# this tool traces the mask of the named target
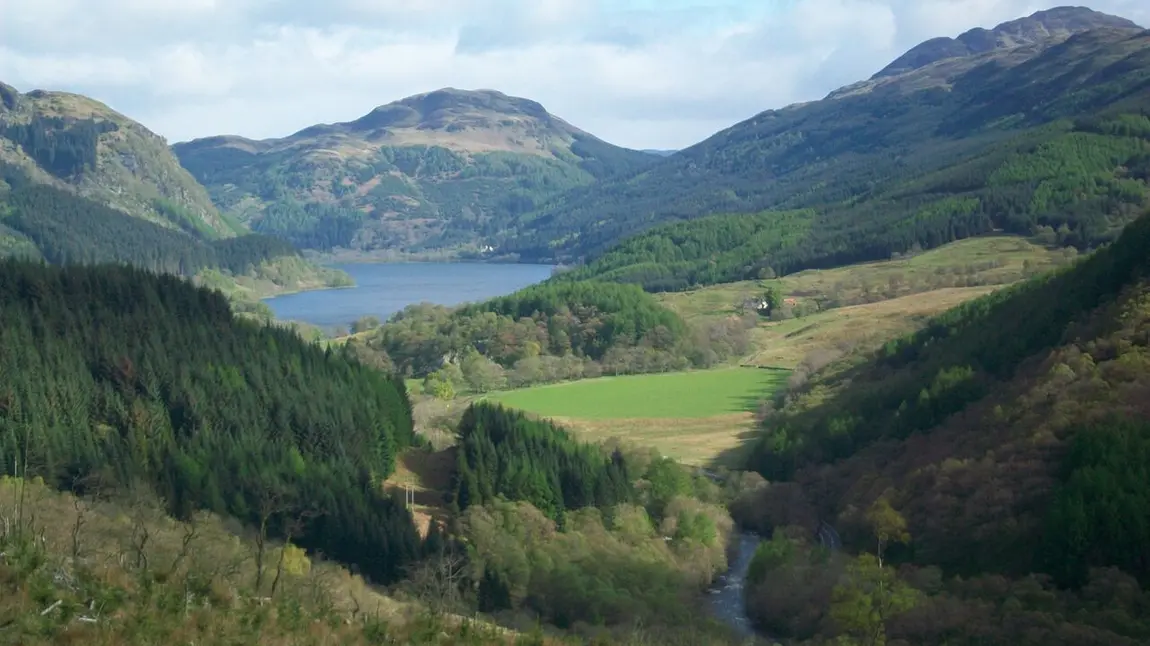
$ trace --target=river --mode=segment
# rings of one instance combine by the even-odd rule
[[[548,278],[552,269],[551,265],[474,263],[364,263],[331,265],[348,273],[356,281],[356,287],[309,291],[270,298],[265,301],[280,320],[303,321],[326,329],[345,328],[363,316],[375,316],[383,320],[411,304],[426,302],[449,306],[505,295]]]
[[[344,328],[363,316],[375,316],[383,320],[410,304],[428,302],[444,305],[453,305],[504,295],[549,278],[552,268],[548,265],[464,263],[381,263],[377,264],[338,264],[333,266],[346,272],[357,282],[353,288],[309,291],[266,299],[278,319],[301,321],[329,329]],[[742,638],[752,638],[756,634],[746,613],[743,595],[744,581],[760,539],[755,533],[741,532],[737,535],[734,553],[728,572],[718,576],[711,588],[709,598],[711,613],[717,619],[730,627]]]
[[[751,532],[740,532],[737,537],[734,557],[729,563],[728,572],[718,577],[710,589],[710,603],[712,615],[717,619],[730,627],[744,638],[754,637],[756,633],[746,612],[743,594],[745,578],[760,540],[759,536]]]

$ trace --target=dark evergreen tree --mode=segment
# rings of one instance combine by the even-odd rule
[[[381,480],[393,471],[395,452],[413,441],[411,407],[402,381],[305,342],[288,330],[234,319],[226,299],[217,292],[196,288],[177,277],[121,266],[48,266],[10,260],[0,264],[0,470],[39,475],[64,487],[80,476],[97,474],[111,483],[149,482],[178,517],[203,507],[257,525],[265,520],[273,535],[284,536],[291,527],[293,542],[355,566],[378,581],[396,580],[405,564],[420,556],[421,546],[409,512],[380,493]]]
[[[98,139],[101,134],[115,131],[118,127],[109,121],[88,119],[77,120],[37,115],[27,123],[0,125],[0,136],[14,141],[24,152],[41,166],[57,177],[68,179],[94,167],[97,162]]]
[[[453,502],[460,511],[474,504],[485,504],[497,497],[528,502],[553,518],[560,519],[565,511],[591,506],[608,507],[631,500],[633,491],[625,460],[617,451],[606,457],[597,446],[576,441],[564,430],[547,421],[532,420],[522,412],[479,401],[465,411],[459,427],[458,465],[453,484]]]

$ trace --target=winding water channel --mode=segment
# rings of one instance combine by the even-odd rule
[[[756,633],[746,612],[743,595],[744,583],[749,567],[760,540],[759,536],[751,532],[740,532],[737,537],[734,557],[730,560],[728,572],[717,578],[710,591],[710,601],[711,611],[714,617],[729,626],[744,638],[754,637]]]

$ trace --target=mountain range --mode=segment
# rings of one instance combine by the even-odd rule
[[[1023,233],[1052,229],[1062,242],[1086,248],[1113,239],[1146,200],[1147,141],[1142,129],[1149,94],[1150,34],[1130,21],[1079,7],[1060,7],[988,28],[923,42],[868,79],[833,91],[824,99],[760,113],[684,150],[631,150],[609,144],[549,113],[537,102],[489,90],[440,89],[379,106],[354,121],[311,126],[284,138],[263,140],[218,135],[166,147],[160,137],[103,105],[77,95],[0,87],[0,160],[8,175],[100,205],[171,235],[183,235],[203,244],[263,233],[305,250],[500,258],[587,265],[569,277],[601,277],[666,289],[885,257],[891,253],[999,229]],[[60,235],[8,216],[0,224],[0,248],[28,250]]]
[[[864,224],[884,231],[921,218],[920,210],[964,190],[946,185],[945,175],[1011,155],[1012,146],[1028,146],[1042,129],[1066,130],[1064,120],[1140,105],[1146,53],[1144,31],[1131,21],[1078,7],[1059,7],[998,25],[921,43],[866,80],[835,90],[824,99],[761,113],[684,150],[629,150],[612,146],[548,113],[539,103],[489,90],[467,91],[447,88],[380,106],[356,121],[313,126],[283,139],[256,141],[230,136],[201,139],[173,146],[179,160],[209,191],[219,210],[256,231],[284,236],[300,247],[322,250],[429,252],[569,263],[593,262],[635,234],[655,226],[717,214],[752,215],[768,210],[814,209],[804,229],[849,238]],[[770,266],[779,269],[889,254],[888,244],[870,244],[867,252],[840,254],[844,242],[796,242],[798,246],[838,250],[839,260],[817,251],[801,262],[769,259],[733,278]],[[978,207],[997,211],[978,226],[959,226],[958,236],[989,228],[1077,227],[1041,212],[1008,225],[1000,208],[982,199]],[[1106,205],[1105,234],[1084,233],[1090,239],[1115,233],[1127,218]],[[919,233],[894,245],[931,244],[934,237]],[[972,216],[966,211],[936,218],[945,229],[953,219]]]
[[[360,250],[393,249],[415,251],[438,248],[476,250],[551,198],[567,190],[653,165],[659,156],[613,146],[548,113],[539,103],[489,90],[470,91],[446,88],[383,105],[352,122],[315,125],[285,138],[257,141],[231,136],[212,137],[174,145],[181,163],[209,189],[217,206],[253,230],[283,236],[300,246],[324,250],[340,247]]]
[[[1086,30],[1101,28],[1128,29],[1140,27],[1129,20],[1092,11],[1082,7],[1059,7],[1037,12],[1030,16],[1006,22],[988,30],[980,27],[969,30],[956,38],[940,37],[928,40],[913,48],[874,75],[872,79],[894,76],[930,65],[946,59],[960,58],[1020,47],[1040,45],[1047,42],[1063,39]]]
[[[49,261],[0,260],[0,498],[7,515],[1,536],[0,623],[13,643],[155,643],[176,634],[205,643],[512,643],[724,644],[753,642],[714,626],[716,618],[790,644],[1150,644],[1150,254],[1150,31],[1082,8],[1062,8],[917,48],[884,71],[813,102],[762,113],[688,149],[665,155],[613,147],[548,114],[539,104],[493,92],[446,89],[388,104],[353,122],[316,126],[276,141],[215,137],[173,147],[134,121],[82,96],[0,87],[0,253]],[[373,331],[313,344],[287,329],[235,319],[235,303],[170,274],[213,283],[282,275],[284,266],[321,276],[296,247],[482,254],[579,261],[553,278],[506,296],[457,308],[415,304]],[[602,425],[585,437],[515,409],[504,388],[610,376],[596,383],[612,396],[582,404]],[[795,349],[794,370],[693,370],[816,331]],[[689,468],[653,442],[725,450],[721,467]],[[622,414],[621,400],[653,392],[658,418]],[[725,571],[739,574],[744,586],[705,610]],[[770,281],[771,277],[900,254],[892,261]],[[1030,237],[995,236],[920,255],[920,248],[1002,230]],[[936,315],[926,320],[906,303],[945,293]],[[483,399],[452,416],[455,383]],[[752,277],[762,279],[681,294],[651,294]],[[697,424],[709,404],[720,431]],[[753,416],[755,441],[739,447]],[[421,376],[426,398],[409,396]]]
[[[896,74],[891,70],[830,93],[825,99],[761,113],[642,171],[569,192],[531,215],[504,241],[503,249],[529,259],[592,260],[645,228],[717,214],[754,214],[769,210],[814,209],[802,228],[826,242],[805,241],[803,231],[790,226],[794,246],[810,256],[799,265],[812,266],[899,251],[874,240],[895,229],[920,229],[922,222],[935,219],[952,239],[949,222],[985,211],[992,217],[964,234],[1005,227],[1011,211],[1028,211],[1013,226],[1026,231],[1039,222],[1058,228],[1076,208],[1075,190],[1064,182],[1086,182],[1088,178],[1032,169],[1037,175],[1009,179],[1007,167],[1020,155],[1058,155],[1035,149],[1059,139],[1071,149],[1082,136],[1071,132],[1092,127],[1075,119],[1140,113],[1150,100],[1146,77],[1150,64],[1150,35],[1133,23],[1085,9],[1060,9],[1038,13],[987,32],[1001,47],[950,58],[922,54]],[[1145,149],[1135,145],[1128,154],[1090,156],[1088,175],[1103,174],[1105,184],[1123,183],[1129,160]],[[987,196],[955,206],[946,200],[997,185],[1029,205],[996,203]],[[1130,214],[1093,225],[1113,233]],[[933,242],[921,229],[904,244]],[[1118,206],[1090,204],[1110,216]],[[1114,196],[1123,190],[1107,188],[1101,192]],[[767,259],[767,265],[795,264]],[[1034,37],[1006,38],[1020,32]]]

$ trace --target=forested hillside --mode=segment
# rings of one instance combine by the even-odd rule
[[[259,141],[227,136],[205,138],[172,146],[184,166],[209,189],[218,207],[257,231],[285,237],[300,247],[328,251],[337,248],[407,252],[435,250],[481,254],[483,248],[498,240],[512,221],[566,190],[644,168],[658,159],[653,155],[610,145],[552,115],[536,102],[487,90],[471,91],[446,88],[383,105],[353,122],[315,125],[285,138]]]
[[[53,264],[125,263],[148,270],[204,280],[210,275],[219,278],[213,282],[227,293],[237,295],[237,277],[268,278],[262,291],[310,288],[349,284],[351,279],[342,272],[317,267],[305,261],[290,243],[275,237],[253,234],[224,238],[206,239],[193,233],[159,225],[78,195],[71,190],[34,181],[21,169],[0,163],[0,254],[42,259]]]
[[[205,190],[180,165],[161,138],[127,118],[94,101],[78,95],[37,91],[23,95],[0,83],[0,256],[39,258],[54,264],[116,262],[207,281],[244,302],[281,291],[345,285],[352,281],[344,272],[320,268],[305,260],[289,242],[269,236],[250,234],[240,223],[222,217],[212,205]]]
[[[673,291],[697,286],[785,274],[804,269],[832,267],[885,258],[917,247],[931,248],[959,239],[1001,230],[1035,237],[1044,242],[1086,250],[1112,240],[1150,194],[1150,114],[1144,106],[1137,113],[1056,122],[987,151],[988,157],[920,178],[913,187],[903,187],[903,206],[882,198],[870,205],[865,198],[844,206],[796,211],[766,211],[751,215],[718,215],[660,226],[620,243],[586,266],[563,275],[565,279],[597,278],[639,284],[652,291]],[[827,218],[837,218],[843,225],[832,225]]]
[[[304,342],[292,332],[233,319],[228,302],[217,292],[196,288],[175,277],[124,267],[52,267],[9,260],[0,262],[0,467],[8,474],[41,477],[61,488],[83,491],[145,487],[166,502],[169,512],[184,519],[200,508],[230,516],[355,567],[377,581],[392,581],[419,552],[418,537],[408,512],[380,494],[379,483],[392,471],[396,452],[413,441],[411,410],[403,382]]]
[[[765,112],[635,175],[570,192],[529,216],[501,249],[528,259],[591,260],[590,267],[575,276],[604,276],[661,289],[752,277],[769,266],[776,273],[883,258],[916,245],[928,247],[997,229],[1026,234],[1042,231],[1084,248],[1111,240],[1146,202],[1150,152],[1146,70],[1150,68],[1150,35],[1140,29],[1105,26],[1018,47],[1002,47],[874,79],[839,90],[823,100]],[[661,225],[647,236],[619,243],[635,232]],[[730,222],[754,213],[755,225]],[[716,217],[686,224],[669,224],[710,215]]]
[[[499,298],[455,308],[421,304],[407,307],[380,327],[350,340],[348,346],[369,362],[393,367],[403,374],[450,384],[452,391],[467,390],[478,392],[608,374],[626,374],[684,369],[692,365],[707,366],[745,351],[747,340],[746,326],[740,321],[718,321],[694,329],[636,286],[587,281],[583,282],[545,282]]]
[[[0,221],[13,232],[32,242],[41,257],[53,264],[79,263],[83,264],[123,262],[154,271],[191,276],[205,268],[217,267],[242,274],[258,264],[282,255],[295,255],[295,250],[286,241],[264,236],[248,236],[205,241],[178,230],[163,227],[85,198],[63,189],[31,181],[13,167],[0,165],[0,178],[9,188],[0,194]]]
[[[724,496],[716,485],[657,453],[577,442],[563,428],[484,401],[470,405],[460,424],[452,502],[460,513],[461,536],[468,541],[472,576],[478,583],[475,604],[483,612],[521,610],[536,613],[548,622],[590,637],[597,628],[599,638],[609,641],[640,620],[655,643],[709,643],[723,632],[698,611],[704,586],[726,567],[725,549],[732,530],[731,520],[720,504]]]
[[[904,591],[875,628],[914,644],[971,643],[976,634],[999,643],[1026,637],[1044,643],[1145,643],[1150,634],[1145,618],[1150,599],[1139,586],[1150,580],[1145,554],[1150,503],[1144,489],[1150,358],[1150,213],[1133,222],[1116,241],[1072,266],[980,298],[934,319],[920,332],[890,343],[869,358],[855,354],[780,397],[781,411],[768,416],[750,464],[775,483],[750,512],[764,530],[796,524],[814,528],[820,518],[834,523],[847,543],[869,551],[889,540],[888,560],[903,565],[897,578]],[[807,565],[801,549],[784,558],[777,553],[759,575],[750,603],[763,622],[780,621],[786,610],[768,589]],[[788,624],[805,638],[834,631],[817,618],[835,609],[814,599],[829,592],[827,574],[809,578],[791,602],[812,605],[806,627]],[[999,617],[985,614],[987,600],[1007,601]],[[1111,604],[1105,615],[1091,613],[1096,604]]]
[[[138,123],[87,97],[61,92],[35,91],[23,94],[0,82],[0,164],[15,165],[34,182],[71,190],[94,201],[167,228],[188,231],[206,239],[231,237],[243,232],[243,227],[222,217],[212,204],[207,193],[179,163],[162,139]]]
[[[481,610],[513,623],[528,616],[535,629],[516,644],[606,643],[726,644],[728,633],[698,609],[703,590],[726,565],[726,543],[732,527],[718,486],[668,459],[634,449],[578,444],[565,430],[489,404],[475,404],[461,422],[453,502],[458,513],[447,526],[434,523],[421,541],[409,512],[382,488],[402,449],[415,449],[411,405],[401,380],[303,340],[287,330],[234,318],[224,297],[174,277],[123,266],[52,266],[9,259],[0,261],[0,483],[0,501],[10,522],[0,529],[4,555],[0,623],[22,643],[54,643],[64,638],[145,644],[175,633],[209,640],[277,640],[300,644],[302,635],[328,635],[345,643],[504,643],[506,634],[457,619]],[[396,623],[379,615],[381,594],[327,561],[335,561],[417,605]],[[538,620],[571,632],[543,639]],[[46,492],[44,482],[71,495]],[[651,298],[633,287],[611,286]]]

